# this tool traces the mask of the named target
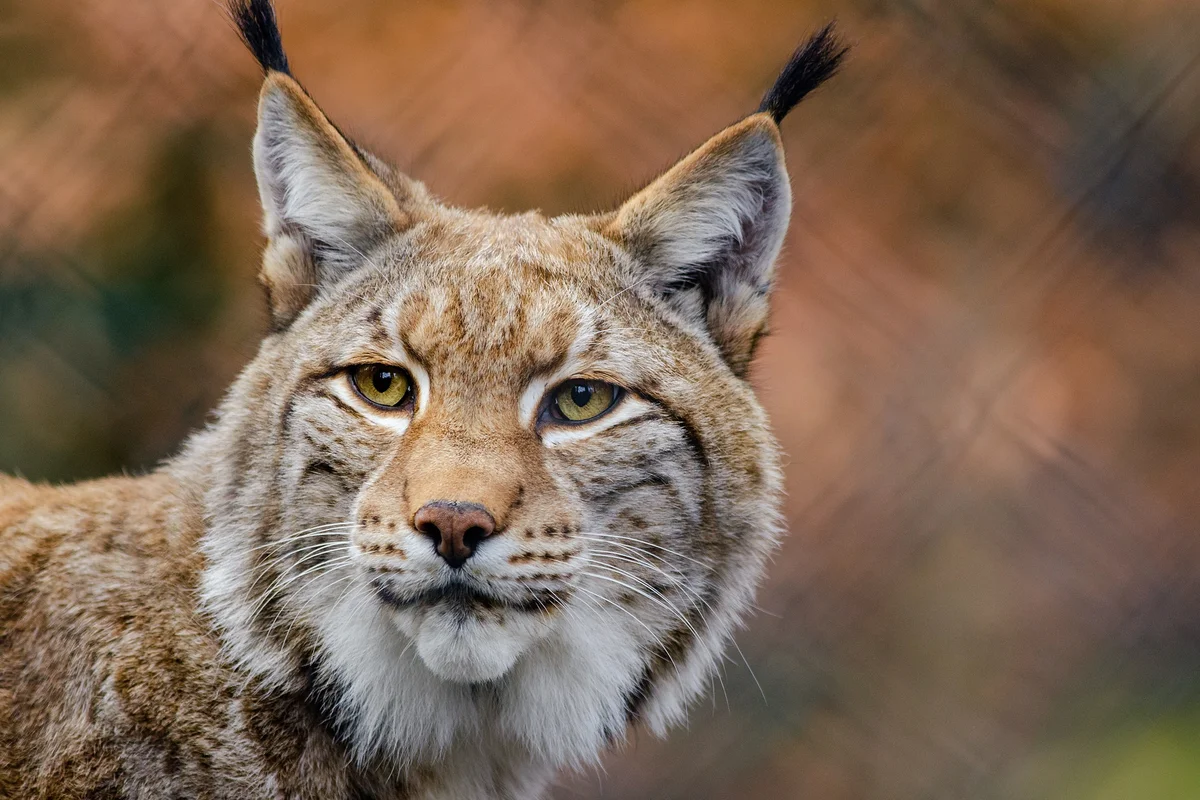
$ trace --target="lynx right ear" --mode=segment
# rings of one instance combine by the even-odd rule
[[[292,76],[271,0],[232,0],[228,11],[241,36],[267,75],[259,99],[257,131],[254,140],[254,164],[264,215],[264,228],[269,240],[260,277],[267,290],[275,327],[285,327],[311,300],[320,287],[333,282],[365,261],[369,253],[390,235],[409,227],[425,191],[418,183],[389,174],[382,180],[372,157],[355,147],[330,121]]]
[[[269,239],[261,278],[269,293],[276,324],[286,324],[308,303],[316,289],[334,281],[364,262],[367,254],[389,236],[408,227],[412,221],[395,196],[292,78],[279,72],[269,73],[260,97],[257,132],[254,141],[254,163],[264,215],[264,228]]]

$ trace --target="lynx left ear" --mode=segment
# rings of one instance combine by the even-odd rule
[[[770,115],[760,112],[719,133],[627,202],[606,225],[605,233],[622,245],[639,262],[641,284],[653,289],[684,316],[705,327],[735,373],[745,375],[757,341],[765,329],[775,261],[784,238],[791,207],[791,195],[778,129]]]
[[[768,297],[773,281],[775,263],[784,237],[791,208],[791,195],[777,126],[796,104],[835,73],[847,52],[830,23],[799,47],[763,99],[757,113],[721,132],[637,195],[604,222],[603,231],[624,246],[638,261],[643,274],[635,280],[652,288],[686,317],[704,326],[734,372],[744,377],[767,322]]]

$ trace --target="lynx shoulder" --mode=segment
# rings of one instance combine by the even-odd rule
[[[781,479],[776,445],[746,376],[762,333],[791,197],[777,125],[794,105],[835,71],[843,52],[828,27],[799,49],[757,111],[718,134],[612,212],[551,218],[455,209],[344,136],[294,78],[269,1],[237,0],[231,15],[265,72],[253,151],[267,241],[260,275],[271,313],[272,327],[206,427],[155,473],[51,489],[0,476],[0,797],[456,798],[537,797],[558,769],[587,763],[638,727],[665,734],[707,685],[778,541]]]

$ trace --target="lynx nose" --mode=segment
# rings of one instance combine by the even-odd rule
[[[490,513],[481,504],[439,500],[426,503],[416,513],[413,520],[414,528],[431,539],[438,554],[453,568],[460,568],[474,552],[479,543],[494,532],[495,522]]]

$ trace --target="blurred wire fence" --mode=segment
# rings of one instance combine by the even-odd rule
[[[796,201],[769,341],[754,375],[787,453],[789,538],[776,560],[749,629],[689,728],[663,743],[644,737],[557,788],[566,797],[1048,798],[1200,798],[1200,9],[1190,0],[904,0],[554,3],[508,0],[432,3],[279,1],[296,73],[335,120],[455,204],[554,212],[605,208],[750,108],[801,37],[835,14],[856,47],[844,73],[800,108],[784,126]],[[254,281],[260,236],[249,149],[258,76],[213,0],[132,4],[110,0],[0,0],[0,469],[60,481],[153,466],[199,423],[254,347],[265,318]]]

